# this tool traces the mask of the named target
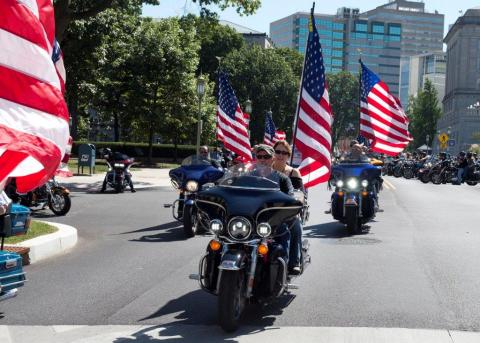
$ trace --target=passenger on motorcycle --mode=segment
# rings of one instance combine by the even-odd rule
[[[291,155],[292,150],[289,144],[285,141],[277,141],[273,147],[275,154],[274,156],[273,169],[289,177],[295,190],[296,189],[300,189],[305,193],[301,176],[298,170],[288,165],[287,162]],[[300,220],[297,216],[291,228],[290,254],[289,259],[289,269],[291,274],[299,275],[301,271],[301,260],[302,238],[302,232],[303,228]]]
[[[264,144],[260,144],[255,147],[256,162],[258,166],[272,167],[274,161],[273,160],[274,150],[271,146]],[[275,170],[272,170],[270,175],[260,175],[267,178],[278,179],[279,181],[280,190],[286,194],[293,196],[294,190],[291,180],[288,176]],[[289,262],[289,255],[291,255],[290,247],[291,237],[291,233],[286,223],[283,228],[278,230],[279,236],[276,237],[277,243],[281,244],[285,251],[286,255],[284,259],[287,265]],[[300,272],[300,268],[293,268],[299,266],[292,266],[292,274]],[[298,228],[294,231],[298,236]],[[296,239],[300,239],[297,235]],[[301,243],[301,236],[300,241]]]
[[[109,148],[104,148],[103,153],[104,159],[108,161],[112,166],[114,165],[115,161],[127,159],[129,157],[124,154],[118,152],[112,153],[112,150]],[[125,173],[125,179],[126,179],[128,183],[132,193],[135,193],[136,191],[134,188],[133,183],[129,174],[130,173]],[[100,192],[102,193],[106,191],[108,172],[105,176]]]

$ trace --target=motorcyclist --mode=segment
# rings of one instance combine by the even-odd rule
[[[346,159],[348,160],[355,161],[368,162],[368,158],[366,155],[367,151],[368,153],[368,148],[362,144],[361,144],[356,140],[352,140],[350,143],[350,152],[347,154]]]
[[[221,168],[221,163],[218,161],[214,159],[212,159],[209,153],[209,149],[208,146],[205,145],[200,147],[198,153],[199,157],[203,160],[210,162],[212,165],[213,166],[217,168]]]
[[[466,157],[466,153],[463,151],[461,151],[457,157],[457,178],[455,184],[459,184],[458,185],[462,183],[462,179],[465,174],[466,169],[468,165],[468,163]]]
[[[129,157],[124,154],[118,152],[112,153],[112,150],[109,148],[104,148],[103,153],[104,159],[108,161],[108,163],[112,166],[114,165],[115,161],[127,159]],[[132,193],[135,193],[136,191],[133,185],[133,183],[130,176],[126,171],[125,173],[125,178],[127,181],[129,185],[130,189]],[[107,184],[108,172],[105,176],[100,192],[102,193],[105,192]]]
[[[293,197],[294,191],[290,178],[284,174],[272,169],[274,150],[271,146],[264,144],[260,144],[255,147],[256,162],[258,168],[259,167],[255,173],[261,173],[265,171],[269,175],[259,175],[273,180],[278,181],[281,191]],[[277,232],[278,236],[274,239],[283,247],[286,254],[283,258],[288,266],[289,261],[290,249],[291,233],[286,224],[285,223]],[[261,167],[266,167],[263,171]],[[300,270],[298,267],[298,273]]]

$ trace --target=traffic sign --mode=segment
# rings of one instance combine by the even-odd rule
[[[449,139],[449,136],[445,133],[441,133],[438,137],[439,141],[444,144],[446,144]]]
[[[454,139],[450,139],[448,142],[448,146],[453,147],[455,146],[456,141]]]
[[[447,144],[442,142],[440,144],[440,148],[444,150],[447,149]]]

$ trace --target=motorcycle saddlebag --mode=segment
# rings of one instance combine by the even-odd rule
[[[11,221],[11,236],[26,234],[28,230],[29,226],[30,216],[30,211],[27,207],[17,204],[12,204],[10,215]]]
[[[15,253],[11,253],[6,251],[0,251],[0,298],[6,292],[24,285],[25,277],[22,267],[22,260],[21,256]]]
[[[335,192],[332,196],[332,204],[331,202],[332,210],[332,214],[333,218],[337,220],[341,220],[343,217],[343,210],[344,196],[340,196],[336,193]]]

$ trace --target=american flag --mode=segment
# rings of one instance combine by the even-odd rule
[[[46,182],[55,172],[63,156],[69,137],[69,115],[62,91],[62,85],[52,58],[55,46],[55,24],[52,0],[1,0],[0,5],[0,127],[0,184],[10,177],[16,177],[17,188],[19,192],[29,191]]]
[[[266,144],[272,146],[278,141],[283,140],[285,140],[286,136],[285,132],[280,130],[276,130],[276,128],[271,114],[268,112],[265,116],[265,125],[264,140],[264,144]]]
[[[252,159],[251,148],[248,131],[248,120],[242,111],[232,88],[228,81],[227,75],[223,72],[219,72],[219,91],[217,113],[217,136],[223,143],[226,149],[231,151],[249,161]]]
[[[325,71],[321,46],[313,15],[313,8],[312,10],[310,31],[308,38],[299,102],[296,121],[296,131],[294,139],[294,154],[301,153],[301,162],[299,168],[303,181],[305,187],[308,188],[329,180],[331,168],[331,127],[333,120],[329,99],[328,89],[325,76]]]
[[[361,74],[360,91],[360,106],[361,110],[360,123],[360,134],[372,141],[371,150],[393,156],[402,152],[412,139],[408,129],[409,122],[399,100],[391,94],[387,85],[374,73],[370,70],[360,61],[362,70]]]

